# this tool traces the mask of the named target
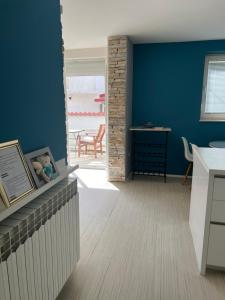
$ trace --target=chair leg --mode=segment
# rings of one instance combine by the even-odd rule
[[[101,141],[100,143],[100,150],[101,156],[103,154],[102,143]]]
[[[81,149],[80,144],[78,144],[78,156],[80,159],[80,153]]]
[[[94,157],[97,158],[97,156],[96,151],[97,153],[96,148],[96,144],[94,144]]]
[[[85,154],[87,154],[87,145],[85,145]]]
[[[183,184],[185,184],[187,180],[189,174],[193,164],[191,161],[188,166],[184,177]]]

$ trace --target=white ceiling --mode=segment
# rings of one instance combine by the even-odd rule
[[[63,22],[63,34],[66,49],[90,48],[106,46],[108,36],[122,34],[129,35],[134,43],[161,42],[190,41],[196,40],[225,39],[225,0],[110,0],[61,0],[63,7],[62,24]]]

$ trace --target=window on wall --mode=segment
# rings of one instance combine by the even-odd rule
[[[205,63],[204,79],[203,88],[202,100],[201,111],[201,121],[225,121],[225,54],[220,54],[218,55],[210,55],[206,56]]]

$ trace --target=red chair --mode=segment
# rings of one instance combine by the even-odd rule
[[[92,146],[93,147],[92,151],[94,152],[94,157],[97,158],[97,151],[100,151],[101,154],[103,154],[102,143],[103,138],[105,134],[105,124],[101,124],[99,127],[99,128],[98,132],[96,136],[91,136],[87,134],[86,136],[79,136],[78,139],[78,156],[79,158],[83,147],[85,148],[85,152],[83,153],[87,154],[88,146]]]

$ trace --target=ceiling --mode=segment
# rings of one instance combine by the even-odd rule
[[[107,37],[111,35],[129,35],[134,43],[165,42],[190,41],[198,40],[221,39],[225,39],[225,0],[110,0],[60,0],[63,7],[62,24],[63,22],[63,35],[66,49],[93,48],[106,46],[107,42]]]

